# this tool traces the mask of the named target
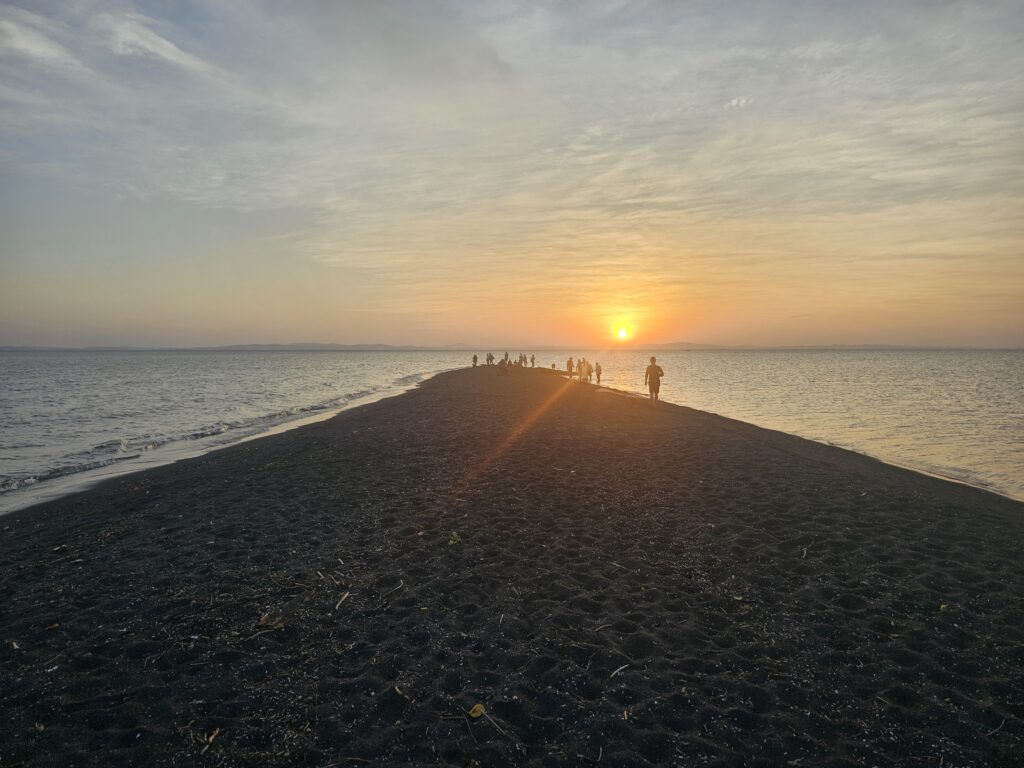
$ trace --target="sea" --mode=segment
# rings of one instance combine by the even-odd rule
[[[340,411],[404,392],[438,372],[468,366],[473,353],[504,355],[505,349],[452,351],[283,350],[39,351],[0,351],[0,512],[10,511],[85,488],[107,477],[163,464],[333,416]],[[871,455],[881,460],[1024,500],[1024,351],[838,350],[691,351],[585,350],[511,350],[536,355],[538,366],[564,368],[568,355],[602,363],[602,385],[643,394],[643,373],[652,353],[664,370],[661,399]]]

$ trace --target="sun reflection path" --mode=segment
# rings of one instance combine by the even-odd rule
[[[448,506],[454,501],[461,500],[462,494],[502,456],[507,452],[509,448],[567,393],[577,384],[566,378],[554,392],[510,430],[508,434],[479,462],[471,467],[454,487]]]

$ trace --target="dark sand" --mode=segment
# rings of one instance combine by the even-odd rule
[[[0,766],[143,765],[576,765],[1017,766],[1024,762],[1024,504],[888,466],[858,455],[676,406],[659,407],[534,370],[501,377],[484,368],[441,375],[409,394],[341,414],[333,420],[113,481],[87,492],[0,518],[0,703]],[[465,714],[479,702],[487,712],[476,720]]]

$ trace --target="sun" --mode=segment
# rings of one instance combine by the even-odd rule
[[[624,326],[618,328],[616,336],[621,340],[624,340],[628,338],[628,329]]]

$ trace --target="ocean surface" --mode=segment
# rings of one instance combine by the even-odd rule
[[[161,464],[333,414],[345,408],[404,391],[438,371],[469,365],[470,352],[232,351],[0,351],[0,512],[74,490],[105,476]],[[1024,499],[1024,352],[980,351],[705,351],[656,353],[664,372],[662,399],[859,451],[895,463]],[[641,392],[648,351],[581,351],[603,365],[602,385]],[[569,352],[536,352],[538,366],[563,368]]]

